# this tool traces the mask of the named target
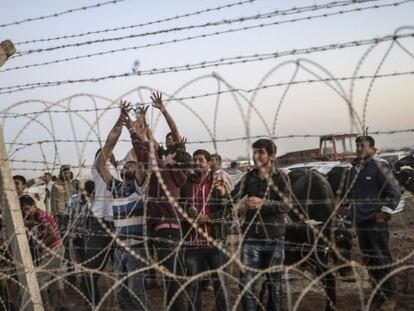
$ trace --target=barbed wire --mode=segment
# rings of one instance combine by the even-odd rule
[[[326,247],[317,243],[302,244],[293,242],[287,242],[285,246],[286,252],[302,252],[302,259],[297,265],[301,264],[310,258],[311,254],[319,251],[324,252]],[[187,280],[186,284],[196,281],[207,274],[216,271],[211,269],[205,272],[202,272],[194,276],[186,276],[184,277],[173,273],[171,276],[177,279]],[[297,272],[296,265],[288,266],[288,265],[281,267],[274,267],[266,269],[259,269],[257,272],[257,277],[274,271],[278,269],[286,269]],[[162,269],[159,261],[152,264],[148,263],[143,269],[147,270],[154,267],[163,276],[169,275],[168,272]],[[230,258],[229,263],[233,263],[240,267],[240,269],[251,269],[234,257],[238,254],[239,246],[235,253]],[[318,229],[309,224],[298,223],[297,226],[310,231],[317,235],[321,233],[320,229]],[[355,265],[361,267],[359,263],[352,261],[342,265],[333,267],[328,269],[327,273],[331,271],[336,271],[337,269],[351,265]],[[54,277],[56,278],[48,283],[49,284],[59,279],[62,279],[72,274],[68,271]],[[321,280],[323,274],[313,279],[309,286],[305,288],[304,292],[309,291],[312,287],[311,285]],[[132,249],[127,247],[128,252],[134,257],[141,261],[146,260],[132,250]],[[241,296],[248,289],[242,285],[239,295],[236,296],[236,307]],[[83,262],[71,262],[83,271],[87,272]],[[108,228],[108,233],[114,241],[120,242],[116,234],[115,234]],[[119,281],[113,279],[111,281],[116,283],[108,289],[108,292],[114,290]],[[304,296],[303,291],[300,297],[296,302],[296,305],[299,305]],[[236,282],[238,279],[226,274],[232,281]],[[308,217],[297,210],[297,212],[305,219]],[[217,245],[220,251],[225,252],[225,248]],[[363,279],[363,276],[355,274],[355,277],[359,279]],[[300,201],[299,204],[308,204],[308,201]],[[64,262],[70,262],[64,257],[60,258]],[[43,242],[34,237],[37,242],[41,244]],[[112,277],[108,272],[102,274]],[[132,277],[131,273],[124,277]],[[412,253],[407,256],[407,258],[412,257]],[[221,267],[219,272],[223,270],[225,266]],[[105,295],[99,303],[105,300]],[[184,290],[186,286],[185,286],[179,290]],[[141,269],[135,273],[143,271]],[[196,229],[199,225],[195,224]],[[371,267],[375,269],[380,267]],[[243,240],[243,235],[240,239]],[[335,245],[330,246],[335,248]],[[40,268],[38,271],[41,272]]]
[[[85,6],[54,13],[42,16],[28,18],[21,20],[13,22],[2,24],[0,24],[0,28],[4,28],[9,26],[18,25],[29,22],[48,19],[49,18],[55,18],[63,15],[70,14],[75,12],[84,11],[91,9],[97,8],[111,4],[117,4],[117,3],[125,1],[126,0],[111,0],[109,1],[101,2],[93,5]]]
[[[234,24],[232,23],[247,22],[253,20],[267,19],[279,15],[279,10],[276,10],[268,12],[245,17],[241,17],[233,19],[225,19],[214,22],[209,22],[201,24],[170,28],[147,32],[139,34],[134,34],[109,38],[98,39],[75,43],[65,44],[58,46],[22,51],[15,54],[11,59],[14,59],[23,56],[35,53],[47,52],[70,47],[77,47],[99,43],[103,43],[135,38],[180,31],[185,30],[190,30],[215,26]],[[275,25],[298,22],[307,20],[311,20],[350,13],[389,7],[395,7],[414,1],[412,0],[403,0],[388,4],[375,5],[359,8],[337,11],[337,12],[321,14],[303,17],[275,22],[267,25]],[[249,30],[245,26],[242,30]],[[263,27],[266,25],[262,25],[258,27]]]
[[[313,198],[308,191],[304,198],[294,193],[289,198],[276,186],[270,181],[264,195],[265,199],[271,190],[281,198],[277,201],[269,200],[269,204],[278,206],[282,202],[291,204],[291,212],[300,220],[287,224],[288,229],[297,230],[296,233],[304,233],[306,237],[303,241],[295,239],[301,235],[296,234],[294,240],[284,242],[287,259],[293,258],[295,254],[299,254],[299,259],[294,261],[257,269],[249,266],[241,257],[241,247],[247,236],[247,230],[254,228],[259,212],[251,220],[244,223],[246,230],[234,235],[233,245],[230,241],[221,242],[213,239],[202,230],[197,218],[190,217],[177,197],[171,194],[162,174],[163,170],[156,159],[155,146],[150,143],[149,158],[150,165],[147,171],[146,180],[156,176],[158,192],[161,188],[165,196],[152,198],[141,195],[140,199],[144,198],[151,199],[157,202],[168,202],[170,207],[175,209],[182,216],[182,220],[188,222],[194,231],[211,243],[212,247],[227,259],[216,269],[205,269],[195,275],[182,275],[174,271],[170,271],[162,266],[164,261],[178,254],[189,250],[187,235],[182,237],[174,243],[173,249],[166,259],[156,258],[149,254],[149,241],[157,241],[152,237],[147,235],[147,230],[142,235],[145,246],[145,256],[128,246],[121,240],[118,232],[114,232],[102,219],[97,219],[103,229],[106,236],[110,238],[111,242],[143,265],[134,271],[126,273],[119,278],[119,271],[89,269],[86,264],[98,256],[98,254],[85,260],[63,256],[57,251],[51,250],[52,255],[58,258],[65,264],[71,264],[76,268],[72,271],[63,265],[56,271],[42,267],[35,267],[36,273],[48,273],[53,277],[42,286],[43,290],[52,287],[58,282],[63,282],[66,288],[72,288],[76,294],[77,300],[84,306],[101,310],[108,302],[107,298],[121,288],[128,290],[133,298],[139,300],[136,294],[124,282],[130,277],[134,277],[141,273],[145,273],[152,269],[157,273],[156,279],[171,278],[180,283],[173,298],[163,307],[168,310],[175,299],[182,293],[187,294],[187,287],[216,272],[233,285],[221,286],[230,296],[232,310],[237,310],[241,302],[242,296],[247,293],[253,294],[258,303],[259,307],[265,308],[264,298],[251,289],[253,282],[262,278],[267,274],[277,272],[282,273],[286,277],[282,282],[286,283],[287,306],[289,310],[298,310],[307,294],[312,291],[317,291],[318,299],[321,294],[320,289],[314,287],[320,282],[326,287],[326,276],[337,273],[340,269],[348,267],[352,270],[352,275],[357,281],[351,290],[347,289],[345,291],[351,292],[353,298],[348,300],[348,296],[342,293],[342,282],[338,282],[337,286],[341,289],[340,296],[346,298],[346,308],[353,308],[359,301],[362,309],[368,309],[374,300],[374,295],[380,292],[380,286],[385,280],[381,281],[368,291],[362,283],[369,280],[365,272],[392,268],[385,278],[397,275],[410,281],[409,271],[413,269],[414,252],[412,246],[412,228],[406,227],[393,232],[406,234],[404,239],[395,236],[391,236],[392,243],[405,243],[403,247],[394,245],[394,248],[398,253],[394,262],[379,265],[361,264],[359,257],[346,257],[342,254],[354,255],[350,249],[343,253],[335,238],[334,232],[337,228],[335,218],[338,214],[338,208],[349,203],[345,199],[350,189],[342,189],[344,195],[338,199],[328,197],[324,198]],[[36,101],[43,104],[43,111],[24,113],[14,113],[9,111],[21,105],[31,103],[31,101],[25,101],[11,105],[2,112],[3,119],[26,117],[27,121],[22,127],[14,121],[10,123],[13,129],[18,128],[18,134],[7,143],[8,147],[14,145],[24,148],[30,145],[54,144],[55,148],[57,143],[82,143],[86,145],[93,143],[101,143],[99,131],[94,131],[97,139],[89,139],[90,135],[85,135],[85,139],[81,139],[76,134],[72,114],[83,112],[95,112],[97,121],[83,120],[90,129],[89,132],[98,128],[104,113],[111,109],[119,109],[117,101],[102,97],[98,98],[109,103],[110,107],[98,108],[97,103],[93,100],[94,109],[71,109],[73,96],[56,102]],[[390,45],[380,63],[372,75],[359,75],[357,69],[352,76],[334,76],[326,68],[315,66],[320,69],[324,76],[318,72],[312,75],[315,79],[295,81],[295,73],[287,82],[264,84],[266,79],[277,69],[286,63],[301,65],[302,59],[283,63],[276,66],[265,75],[256,88],[246,89],[236,88],[214,73],[210,76],[216,79],[218,87],[216,92],[183,97],[177,95],[195,81],[200,81],[203,77],[194,79],[182,86],[165,101],[184,100],[227,93],[233,96],[239,95],[244,101],[239,101],[248,104],[253,111],[253,102],[256,95],[255,91],[277,86],[289,86],[297,84],[312,83],[324,83],[331,86],[336,86],[336,94],[351,107],[354,101],[349,99],[339,82],[344,81],[356,81],[362,79],[370,79],[389,78],[401,76],[411,76],[414,72],[410,71],[379,74],[381,69],[390,51],[401,36],[397,33],[387,39]],[[66,278],[80,273],[95,274],[108,277],[105,282],[99,283],[105,292],[101,299],[94,306],[76,285],[71,285]],[[271,131],[263,135],[251,135],[250,131],[246,129],[246,135],[239,137],[232,137],[220,139],[216,138],[217,115],[219,110],[218,105],[222,97],[215,100],[214,130],[210,140],[190,140],[190,144],[221,141],[225,143],[238,140],[247,142],[252,138],[265,137],[273,139],[313,138],[321,136],[316,134],[270,135]],[[65,130],[65,134],[72,132],[74,139],[58,139],[54,130],[53,115],[62,112],[68,114],[71,124],[71,129]],[[20,135],[32,123],[40,125],[47,129],[53,128],[46,133],[52,138],[26,142],[19,141]],[[0,159],[11,163],[43,164],[53,166],[52,171],[63,161],[57,161],[56,150],[53,162],[46,160],[45,150],[41,149],[42,156],[45,161],[37,161],[34,155],[30,154],[30,160],[13,158],[17,153],[9,151],[9,159]],[[321,203],[329,204],[328,214],[319,225],[313,223],[309,211],[316,206]],[[0,251],[0,259],[4,259],[11,266],[0,270],[0,277],[8,280],[19,287],[24,287],[19,282],[11,280],[17,274],[13,268],[14,261],[7,258]],[[371,135],[389,135],[405,133],[413,133],[414,129],[409,129],[369,131]],[[242,220],[243,207],[238,206],[230,199],[226,200],[232,212],[237,219]],[[307,263],[318,266],[321,271],[316,270],[316,277],[311,277],[299,268]],[[236,275],[240,272],[250,271],[255,274],[248,284],[244,284]],[[163,292],[158,285],[150,294],[150,299],[154,299],[158,306],[162,304],[159,297]],[[281,104],[286,101],[288,88],[282,93],[274,119],[280,118],[279,112]],[[80,164],[85,154],[76,145],[75,162],[77,157]],[[33,171],[46,170],[31,166],[31,167],[15,167],[14,170]],[[28,232],[35,242],[45,248],[46,246],[38,236]],[[299,284],[288,278],[296,273],[304,283]],[[373,90],[370,86],[367,94],[362,96],[368,106],[368,98],[372,96]],[[245,98],[237,92],[253,93],[252,99]],[[50,126],[39,117],[44,113],[49,117]],[[243,114],[242,121],[247,129],[250,119]],[[132,92],[140,94],[142,88],[137,88],[121,96],[123,98]],[[320,303],[313,301],[306,307],[315,308],[320,307]],[[144,220],[147,216],[148,201],[144,201]],[[330,295],[327,300],[327,306],[335,307]],[[14,236],[8,237],[5,243],[7,249]],[[354,185],[359,173],[350,181],[350,188]],[[223,225],[227,223],[227,219],[223,218],[216,221]],[[158,119],[151,123],[151,129],[155,129]],[[339,258],[338,262],[330,262],[328,258],[336,258],[332,256]],[[222,82],[229,90],[223,90],[220,86]],[[131,145],[131,140],[123,139],[118,142],[127,142]],[[152,92],[154,88],[144,87],[144,90]],[[310,189],[315,185],[310,182],[306,187]],[[384,41],[372,41],[373,46]],[[206,125],[204,119],[200,118],[201,125]],[[350,119],[357,118],[357,115],[350,114]],[[32,135],[40,135],[40,131],[34,131]],[[269,223],[268,219],[262,219],[263,223]],[[65,232],[64,239],[68,239],[69,235]],[[353,297],[357,297],[356,290],[360,295],[358,300]],[[9,192],[16,189],[1,189]],[[193,302],[189,302],[190,308],[194,307]],[[92,95],[85,94],[92,99],[96,98]],[[62,104],[67,101],[67,108]],[[405,52],[412,53],[404,47]],[[72,168],[81,167],[75,164]],[[413,37],[410,33],[406,38]],[[250,58],[240,59],[250,61]],[[82,167],[92,167],[88,164]],[[240,115],[244,113],[240,108]],[[387,174],[385,178],[392,178]],[[117,308],[114,304],[111,309]],[[61,107],[62,111],[55,109]],[[266,283],[261,287],[266,288]],[[295,291],[300,291],[297,296]],[[183,122],[189,121],[183,118]],[[145,187],[151,187],[148,183]],[[87,237],[93,236],[87,233]],[[210,299],[210,293],[206,293]],[[98,115],[97,111],[103,112]],[[362,65],[363,60],[358,65]],[[275,127],[274,120],[273,133]],[[148,225],[145,220],[144,225]]]
[[[307,68],[304,68],[306,72],[310,73],[318,79],[311,81],[309,82],[323,82],[329,85],[327,82],[330,80],[333,81],[338,82],[336,78],[331,74],[328,73],[330,72],[326,69],[321,67],[320,65],[315,64],[317,69],[318,68],[323,71],[326,75],[327,72],[329,78],[325,79],[319,75],[314,73]],[[212,139],[213,142],[215,138],[215,137],[211,135],[211,132],[204,120],[198,116],[197,115],[193,110],[186,105],[180,101],[179,103],[180,103],[202,122],[210,135]],[[277,68],[281,68],[282,65],[292,63],[297,65],[295,66],[299,66],[303,67],[302,62],[306,61],[306,59],[303,60],[291,61],[290,61],[280,64],[276,66],[266,74],[266,77]],[[231,86],[216,74],[213,74],[210,76],[216,79],[220,79],[217,81],[223,81],[229,88],[229,90],[234,91],[237,89]],[[186,87],[191,84],[195,81],[199,80],[201,78],[197,78],[185,84],[176,91],[177,92],[182,90]],[[403,30],[412,29],[409,27],[401,27],[394,33],[397,34]],[[267,86],[262,83],[264,80],[263,78],[261,83],[260,81],[260,87],[255,88],[252,90],[258,90],[263,88]],[[336,91],[342,98],[344,96],[345,101],[349,104],[347,98],[346,100],[346,96]],[[353,81],[358,80],[358,78],[358,77],[354,76],[352,77],[347,77]],[[14,153],[13,154],[27,147],[23,146],[21,147],[16,149]],[[112,105],[117,101],[112,101],[108,99],[102,98],[112,103],[111,105]],[[250,108],[253,103],[253,97],[251,102],[248,101],[249,105]],[[147,88],[150,92],[157,91],[151,88]],[[16,137],[17,138],[21,134],[23,129],[22,129]],[[170,97],[176,100],[178,98],[174,98],[175,94],[174,92],[174,95]],[[246,130],[247,135],[250,135],[247,127]],[[94,95],[89,95],[87,94],[85,95],[92,98],[93,96]],[[272,136],[270,131],[267,132],[269,132],[268,136]],[[33,118],[33,121],[38,122],[35,118]],[[260,116],[259,112],[257,110],[256,113]],[[48,104],[44,103],[46,106],[50,105],[48,102]],[[249,123],[249,120],[245,120],[245,122]],[[246,146],[250,144],[248,140]],[[286,83],[288,84],[284,83],[283,84],[289,85],[289,82]],[[123,96],[127,96],[130,92],[126,94]],[[85,144],[84,144],[82,148],[83,148],[84,151]],[[139,89],[137,89],[138,93],[140,93]],[[263,119],[263,121],[266,126],[266,123]],[[39,147],[43,146],[40,143]],[[58,156],[58,153],[55,153],[56,156]],[[308,61],[310,64],[312,64],[312,62]],[[31,121],[26,124],[29,125]],[[72,98],[68,98],[69,101]],[[88,126],[92,126],[89,124],[88,122]],[[388,75],[383,75],[386,76],[390,76]],[[363,78],[364,77],[360,77],[359,78]],[[302,81],[298,81],[296,82],[300,82]],[[97,115],[97,119],[99,119],[98,117]],[[57,148],[55,145],[55,149]],[[280,85],[280,82],[279,84],[276,85]],[[91,133],[91,131],[88,132]],[[376,77],[371,77],[374,78]],[[195,96],[190,96],[193,97]],[[249,116],[249,111],[248,114]]]
[[[344,77],[324,78],[300,80],[284,82],[280,82],[272,84],[263,85],[259,87],[247,89],[237,88],[233,88],[226,90],[182,97],[174,97],[166,99],[165,102],[170,102],[188,100],[192,100],[207,97],[237,92],[250,93],[260,90],[291,85],[311,84],[338,81],[358,80],[384,78],[402,76],[414,74],[414,71],[407,71],[405,72],[397,72],[385,74],[352,76]],[[38,115],[46,113],[49,114],[55,114],[73,112],[73,113],[115,110],[120,108],[117,106],[109,106],[111,107],[99,108],[60,110],[50,110],[33,112],[19,113],[0,111],[0,118],[4,119],[25,117],[33,115]],[[152,102],[142,102],[141,105],[150,105]]]
[[[312,53],[346,48],[351,47],[356,47],[388,41],[404,38],[410,38],[414,36],[414,33],[409,33],[405,34],[400,34],[390,35],[378,38],[347,42],[302,49],[296,49],[284,52],[280,52],[268,53],[222,58],[221,59],[171,67],[153,68],[154,69],[140,71],[136,73],[131,72],[127,72],[119,74],[115,74],[98,77],[81,79],[64,80],[49,82],[45,82],[29,83],[4,87],[0,87],[0,94],[13,93],[25,90],[70,84],[89,82],[96,82],[110,79],[123,78],[133,76],[155,75],[156,74],[174,73],[182,71],[188,71],[213,67],[260,61],[277,58],[284,56],[303,54],[308,54]]]
[[[7,68],[0,71],[0,73],[14,70],[25,69],[44,66],[54,64],[87,58],[106,55],[115,53],[128,51],[157,46],[162,46],[168,44],[173,44],[186,41],[220,35],[222,34],[231,33],[272,26],[280,24],[277,20],[276,22],[264,23],[257,25],[236,28],[219,31],[212,32],[210,33],[206,33],[175,39],[161,41],[154,43],[150,43],[142,45],[122,48],[99,52],[86,54],[77,56],[50,61],[18,66]]]
[[[30,43],[45,42],[66,39],[70,39],[95,34],[106,33],[115,31],[131,29],[141,27],[173,21],[180,19],[212,12],[220,11],[220,10],[255,2],[259,0],[246,0],[242,1],[239,1],[215,7],[205,9],[165,18],[147,22],[138,24],[124,26],[120,27],[110,28],[92,31],[69,35],[46,38],[27,40],[14,43],[15,46],[28,44]]]
[[[265,137],[272,140],[288,139],[297,138],[318,138],[327,134],[293,134],[273,136],[269,136],[265,134],[258,135],[254,135],[246,137],[236,137],[219,139],[209,140],[188,140],[186,144],[202,144],[216,142],[224,143],[227,142],[241,141],[258,138]],[[10,145],[29,146],[37,144],[60,143],[74,143],[78,142],[89,143],[98,143],[101,141],[92,139],[85,140],[63,139],[57,139],[53,140],[47,140],[35,141],[28,143],[5,142],[6,145]],[[370,134],[375,135],[391,135],[405,133],[414,133],[414,128],[409,129],[381,130],[374,131],[370,131]],[[33,162],[29,160],[15,160],[20,162],[37,163],[46,163],[43,161],[37,162]],[[128,143],[131,141],[128,139],[120,139],[117,141],[122,142]],[[334,133],[331,135],[342,135],[346,134],[345,132],[343,133]],[[161,144],[166,143],[164,142],[160,142]]]

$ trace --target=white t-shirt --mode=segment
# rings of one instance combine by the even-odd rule
[[[95,183],[95,199],[93,204],[91,208],[92,212],[95,217],[103,218],[109,221],[113,221],[112,202],[112,193],[108,190],[107,185],[102,178],[96,168],[96,164],[94,163],[91,173],[92,174],[92,178]],[[109,171],[114,178],[119,179],[119,174],[117,169],[108,161],[106,164]]]

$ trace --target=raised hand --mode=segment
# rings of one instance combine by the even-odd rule
[[[148,127],[146,120],[146,113],[149,107],[150,106],[146,106],[142,108],[139,108],[139,110],[136,115],[137,121],[137,125],[136,123],[137,128],[140,127]]]
[[[225,195],[226,191],[225,184],[224,185],[224,180],[222,179],[217,179],[214,185],[215,188],[218,192],[221,197],[223,197]]]
[[[129,102],[125,101],[121,101],[121,111],[119,119],[119,121],[129,129],[133,127],[134,123],[131,119],[129,115],[129,113],[132,109],[131,105]]]
[[[125,100],[121,100],[120,104],[121,110],[121,114],[127,112],[125,113],[129,113],[132,110],[131,103]]]
[[[176,144],[177,148],[180,148],[185,151],[185,146],[187,142],[187,138],[186,137],[182,137],[178,143]]]
[[[152,104],[153,107],[159,109],[160,111],[164,111],[165,109],[165,107],[162,100],[162,93],[160,92],[154,92],[150,97],[153,103]]]
[[[146,121],[146,113],[149,107],[150,106],[145,106],[147,107],[139,108],[139,109],[136,115],[136,119],[133,123],[133,127],[140,138],[143,141],[147,142],[148,140],[149,130],[148,125]]]
[[[179,142],[180,145],[185,146],[188,140],[186,136],[185,138],[184,135]]]

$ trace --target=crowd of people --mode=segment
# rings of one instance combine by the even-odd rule
[[[221,156],[199,148],[190,155],[186,150],[186,141],[163,103],[161,94],[155,92],[151,98],[154,107],[160,111],[172,131],[166,136],[165,148],[156,141],[146,121],[146,108],[138,111],[135,118],[131,118],[131,105],[121,102],[121,111],[102,148],[97,151],[91,173],[92,178],[81,184],[74,178],[69,166],[63,165],[57,178],[52,182],[52,174],[46,173],[43,178],[45,197],[40,198],[28,191],[26,179],[18,174],[14,179],[30,243],[35,266],[39,267],[38,276],[44,303],[53,309],[67,299],[67,289],[74,287],[79,281],[79,289],[87,303],[81,303],[85,308],[92,309],[101,303],[102,296],[98,282],[102,275],[112,272],[116,279],[111,281],[119,308],[123,310],[203,310],[202,289],[211,282],[215,299],[215,310],[231,310],[227,272],[231,256],[227,239],[229,234],[236,233],[241,236],[239,285],[243,310],[257,310],[259,303],[257,296],[257,270],[268,269],[270,310],[282,310],[282,277],[284,257],[284,236],[287,214],[292,206],[292,188],[287,172],[277,167],[275,160],[277,150],[273,141],[263,138],[252,143],[254,166],[246,173],[241,172],[234,161],[229,169],[223,169]],[[402,194],[390,176],[384,176],[381,169],[385,164],[375,157],[375,142],[371,136],[360,136],[356,141],[358,157],[352,165],[358,174],[349,198],[358,203],[353,205],[360,247],[367,265],[389,264],[392,260],[388,247],[387,214],[380,209],[384,205],[394,210]],[[396,286],[392,276],[382,283],[380,293],[374,301],[377,308],[395,305]],[[131,139],[131,157],[120,166],[113,154],[123,129],[128,131]],[[147,290],[154,275],[158,275],[162,285],[158,289],[163,299],[162,305],[153,306]],[[371,275],[378,285],[390,270],[384,269],[372,270]],[[247,207],[243,221],[239,217],[237,207],[241,203]]]

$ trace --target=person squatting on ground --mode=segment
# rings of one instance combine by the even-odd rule
[[[35,265],[37,269],[37,275],[42,297],[46,307],[53,305],[57,306],[58,303],[62,303],[62,293],[60,289],[57,293],[53,293],[56,286],[54,283],[58,281],[62,262],[64,255],[64,248],[59,228],[53,216],[37,207],[34,199],[28,195],[24,195],[19,198],[19,201],[23,216],[25,225],[30,232],[29,234],[32,236],[36,246],[37,261]],[[47,294],[49,291],[50,295]]]

